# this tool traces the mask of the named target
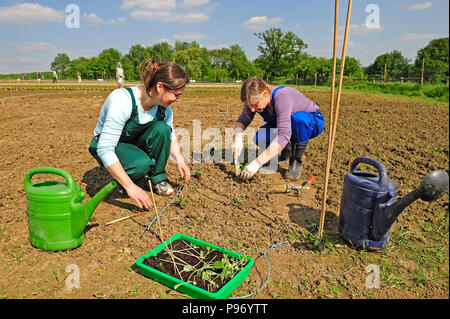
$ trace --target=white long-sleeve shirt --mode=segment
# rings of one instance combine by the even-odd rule
[[[132,110],[132,100],[130,95],[125,88],[119,88],[110,93],[103,105],[99,117],[94,133],[95,136],[100,135],[97,148],[97,153],[101,160],[105,169],[119,160],[115,153],[115,149],[118,143],[126,122],[130,118]],[[153,120],[156,116],[158,106],[154,105],[150,110],[144,111],[141,104],[139,96],[139,88],[136,86],[131,88],[134,95],[137,107],[137,114],[140,124],[145,124]],[[173,126],[173,113],[170,105],[166,109],[166,115],[164,120],[172,129],[171,139],[175,138],[175,134]]]

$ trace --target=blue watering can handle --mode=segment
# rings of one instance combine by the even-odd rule
[[[66,181],[69,189],[71,190],[75,190],[75,183],[71,175],[67,172],[61,169],[49,167],[42,167],[38,168],[30,169],[26,175],[24,183],[25,188],[31,184],[31,179],[33,175],[43,173],[54,174],[62,176]]]
[[[379,162],[374,159],[367,157],[357,157],[353,162],[351,166],[351,172],[355,171],[359,163],[364,163],[370,165],[374,167],[378,170],[379,176],[379,184],[384,185],[385,185],[388,179],[387,174],[387,172],[384,166]]]

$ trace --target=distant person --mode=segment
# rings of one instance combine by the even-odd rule
[[[41,83],[41,79],[42,80],[40,72],[37,72],[36,75],[38,82],[39,83]]]
[[[116,72],[116,76],[118,83],[118,88],[123,88],[124,76],[124,71],[120,62],[117,63]]]
[[[27,80],[27,76],[25,72],[23,75],[23,78],[26,82]]]
[[[253,141],[258,145],[262,145],[266,148],[260,155],[243,169],[240,176],[243,180],[248,180],[264,165],[276,156],[280,155],[279,159],[283,161],[289,158],[289,164],[288,177],[296,179],[300,177],[302,165],[302,158],[304,154],[309,140],[322,133],[324,125],[324,117],[319,110],[318,104],[306,97],[296,89],[286,86],[273,87],[267,84],[262,80],[256,77],[252,77],[243,82],[241,90],[241,100],[244,104],[242,112],[236,121],[234,142],[232,146],[234,158],[238,158],[243,148],[243,133],[253,119],[256,113],[260,114],[266,123],[258,130]]]
[[[58,76],[55,70],[53,68],[52,73],[53,79],[53,83],[57,83],[57,80]]]
[[[179,173],[186,183],[190,180],[190,170],[183,158],[173,127],[173,115],[171,105],[179,100],[189,80],[182,68],[173,62],[158,62],[153,59],[145,59],[141,65],[140,74],[143,84],[138,86],[117,89],[110,93],[101,109],[99,117],[89,149],[91,154],[118,182],[139,207],[149,208],[152,203],[146,192],[138,185],[143,181],[150,180],[156,193],[162,195],[171,195],[175,190],[167,181],[166,166],[169,154],[175,159]]]
[[[81,83],[81,74],[78,70],[77,72],[77,75],[78,83]]]

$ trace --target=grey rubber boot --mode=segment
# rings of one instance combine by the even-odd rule
[[[291,178],[298,179],[300,176],[302,168],[302,158],[306,150],[307,144],[309,142],[305,142],[293,143],[292,148],[292,153],[289,161],[289,165],[288,176]]]

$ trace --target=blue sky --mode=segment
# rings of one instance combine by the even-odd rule
[[[334,6],[334,0],[280,0],[276,1],[258,0],[74,0],[67,1],[57,0],[29,1],[1,0],[0,5],[0,73],[49,71],[51,62],[57,53],[64,52],[72,59],[82,56],[89,57],[98,55],[103,49],[115,48],[125,55],[132,44],[151,45],[164,40],[172,44],[176,41],[196,41],[209,49],[225,47],[238,43],[251,60],[259,55],[257,48],[260,41],[254,34],[272,27],[281,28],[283,32],[291,31],[298,35],[308,46],[307,53],[316,56],[332,58]],[[449,0],[400,0],[396,1],[380,0],[354,0],[352,7],[347,54],[360,60],[363,66],[371,64],[378,55],[398,49],[408,58],[414,60],[417,50],[427,45],[430,40],[449,36]],[[338,56],[340,58],[348,1],[340,0],[339,5],[339,25]],[[72,3],[80,9],[80,28],[67,28],[66,19],[73,11],[66,12],[66,7]]]

